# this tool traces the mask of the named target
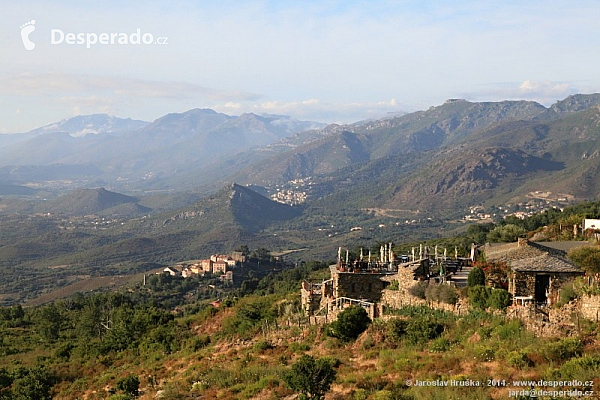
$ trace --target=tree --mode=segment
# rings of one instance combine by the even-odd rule
[[[526,233],[525,229],[523,227],[512,224],[507,224],[498,226],[490,231],[487,236],[487,239],[491,242],[515,242],[522,235]]]
[[[600,249],[594,247],[588,246],[572,249],[568,254],[569,258],[579,267],[581,268],[589,274],[593,274],[600,273]]]
[[[55,377],[51,375],[45,367],[36,367],[29,369],[22,369],[16,372],[12,388],[13,393],[11,399],[16,400],[51,400],[52,397],[50,392],[55,381]]]
[[[479,285],[485,285],[485,275],[484,271],[480,268],[478,267],[474,267],[470,272],[467,279],[468,286],[471,287]]]
[[[316,359],[308,355],[303,355],[297,362],[292,365],[291,370],[284,375],[283,379],[292,389],[301,393],[302,398],[318,400],[323,399],[326,392],[328,391],[336,376],[336,372],[334,369],[334,364],[332,360],[328,358],[322,358]]]
[[[469,306],[475,309],[485,310],[489,305],[489,299],[491,295],[491,288],[480,285],[476,285],[469,288]]]
[[[129,395],[136,396],[138,395],[139,386],[140,382],[138,376],[133,374],[128,376],[117,381],[116,386],[117,389],[120,390]]]
[[[45,339],[50,342],[56,341],[59,337],[62,320],[63,318],[61,314],[55,304],[51,304],[46,306],[39,310],[36,321],[39,333]]]
[[[337,320],[330,325],[330,331],[331,335],[338,338],[343,341],[350,341],[355,339],[363,332],[367,329],[371,321],[365,309],[358,306],[352,306],[338,314]]]
[[[484,244],[487,240],[487,235],[494,227],[494,223],[489,223],[485,224],[473,224],[469,226],[466,233],[466,237],[472,241],[479,244]]]
[[[488,302],[490,307],[501,310],[505,310],[510,305],[512,301],[512,297],[510,293],[503,289],[493,289],[489,298]]]

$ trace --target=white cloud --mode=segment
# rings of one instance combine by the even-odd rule
[[[464,93],[459,96],[474,101],[499,101],[504,99],[509,100],[528,100],[535,101],[547,106],[570,95],[578,93],[586,93],[595,92],[580,82],[554,82],[546,80],[535,80],[529,79],[519,83],[515,82],[492,83],[485,85],[481,85],[479,90],[468,93]]]
[[[233,99],[246,100],[258,100],[262,95],[237,91],[229,91],[216,89],[185,82],[169,82],[135,79],[124,77],[94,76],[79,74],[53,73],[44,74],[21,74],[0,79],[0,91],[17,96],[38,95],[42,94],[51,95],[60,95],[79,92],[103,92],[109,95],[143,98],[173,99],[199,97],[211,100]]]
[[[249,102],[247,103],[234,103],[216,104],[211,107],[217,110],[226,113],[231,113],[250,112],[258,114],[264,113],[289,115],[295,118],[324,122],[350,123],[365,119],[384,116],[389,113],[403,111],[395,98],[388,101],[372,102],[354,102],[344,103],[324,102],[315,98],[311,98],[307,100],[286,102],[276,100],[258,103]]]
[[[541,81],[526,80],[519,85],[519,90],[526,96],[543,97],[552,96],[567,97],[572,91],[577,89],[566,83],[555,83],[547,81]]]

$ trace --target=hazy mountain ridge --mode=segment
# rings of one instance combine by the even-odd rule
[[[80,116],[31,131],[25,134],[1,135],[0,166],[24,166],[57,164],[91,164],[103,171],[102,178],[116,186],[127,187],[133,185],[147,187],[158,177],[168,178],[187,170],[193,170],[242,150],[268,144],[301,130],[321,127],[325,124],[307,121],[299,121],[286,116],[245,114],[238,117],[230,116],[207,109],[193,109],[186,112],[168,114],[151,123],[120,119],[103,115]],[[83,135],[83,129],[95,134]],[[120,131],[114,134],[118,126]]]
[[[549,190],[561,193],[570,193],[579,198],[592,198],[600,194],[593,178],[599,169],[597,158],[600,154],[600,95],[576,95],[559,102],[549,108],[530,102],[471,103],[464,100],[452,100],[428,110],[382,121],[373,121],[348,127],[335,127],[328,136],[277,155],[254,166],[250,165],[243,174],[236,175],[236,179],[250,183],[270,185],[292,179],[311,176],[315,183],[314,193],[319,196],[333,196],[340,205],[350,203],[357,207],[423,208],[432,210],[455,209],[495,198],[522,197],[532,190]],[[351,153],[352,146],[339,145],[343,136],[351,131],[361,146],[363,158],[347,159],[333,167],[337,155],[332,151],[318,151],[322,149],[336,149]],[[333,166],[328,170],[321,168],[323,164]]]
[[[282,183],[292,177],[297,178],[326,173],[354,164],[385,157],[437,149],[458,142],[478,129],[500,121],[513,121],[521,118],[532,119],[544,113],[547,109],[538,103],[522,101],[509,101],[497,103],[472,103],[465,100],[450,100],[440,106],[432,107],[426,111],[420,111],[398,117],[345,126],[333,125],[320,131],[320,136],[263,162],[260,166],[258,176],[252,166],[248,168],[246,177],[242,174],[236,175],[234,179],[260,184]],[[326,158],[339,157],[339,152],[347,153],[345,162],[328,162]],[[355,141],[352,147],[345,144],[349,133],[354,134]],[[285,170],[293,173],[284,174]],[[325,152],[321,149],[332,149]],[[326,164],[330,168],[322,168]],[[333,149],[338,149],[337,155]]]
[[[102,187],[97,189],[81,189],[75,190],[37,207],[40,211],[73,216],[79,216],[102,213],[107,211],[116,207],[122,207],[114,211],[117,213],[129,216],[151,211],[151,209],[138,205],[139,199],[129,196],[107,190]],[[123,208],[125,204],[129,205],[127,209]]]
[[[164,116],[138,130],[115,136],[98,134],[75,138],[66,133],[41,135],[31,139],[39,144],[29,149],[31,159],[42,160],[54,151],[63,156],[62,161],[95,160],[103,169],[102,175],[93,178],[118,177],[119,185],[111,184],[115,189],[140,188],[219,188],[229,181],[268,186],[312,176],[319,197],[330,195],[356,182],[370,188],[368,196],[357,196],[372,205],[397,205],[421,201],[434,209],[471,203],[470,195],[482,200],[513,190],[516,197],[523,194],[516,183],[506,186],[512,176],[517,183],[530,179],[533,185],[553,187],[585,197],[596,195],[592,184],[575,186],[577,182],[590,182],[594,175],[600,148],[597,142],[600,116],[600,94],[570,96],[548,108],[530,101],[472,102],[456,98],[424,111],[347,125],[330,125],[291,135],[290,127],[315,127],[315,123],[296,121],[288,117],[247,114],[235,117],[202,108]],[[560,181],[548,178],[551,173],[562,173]],[[521,166],[520,171],[514,171],[507,160]],[[496,149],[478,159],[482,149]],[[434,202],[426,198],[432,196],[443,196]],[[420,182],[421,192],[410,182]],[[354,205],[361,205],[356,196],[352,196]],[[413,187],[412,194],[398,195]],[[458,161],[463,169],[454,170]]]
[[[202,199],[194,204],[172,213],[167,213],[168,217],[162,221],[162,226],[172,228],[176,225],[183,226],[193,226],[209,231],[223,225],[236,226],[249,232],[257,231],[274,222],[291,219],[299,215],[300,210],[271,200],[248,188],[235,184],[231,184],[212,195]],[[154,221],[162,220],[163,216],[157,216]]]

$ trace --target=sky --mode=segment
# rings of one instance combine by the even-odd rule
[[[600,4],[597,0],[568,2],[548,0],[512,1],[328,1],[146,1],[108,0],[104,2],[0,0],[0,133],[23,132],[76,115],[102,113],[150,121],[172,112],[182,112],[194,108],[210,108],[233,116],[247,112],[289,115],[302,120],[345,123],[383,116],[389,113],[426,109],[450,98],[464,98],[471,101],[534,100],[547,106],[571,94],[600,92]]]

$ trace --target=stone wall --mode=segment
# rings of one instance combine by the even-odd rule
[[[600,321],[600,295],[588,296],[590,295],[583,295],[580,299],[580,311],[582,316],[587,319],[594,321]]]
[[[382,290],[390,283],[382,280],[387,275],[375,273],[362,273],[344,272],[336,271],[333,275],[334,298],[345,297],[356,299],[365,299],[370,302],[380,302]]]
[[[572,302],[559,308],[545,307],[541,308],[531,304],[523,306],[519,305],[515,305],[508,308],[506,315],[507,319],[514,318],[519,318],[527,329],[539,337],[565,337],[578,335],[576,322],[579,309],[577,302]]]
[[[535,287],[536,275],[543,275],[550,276],[548,292],[548,304],[554,304],[558,301],[559,291],[562,286],[567,282],[571,281],[579,274],[572,274],[566,273],[554,274],[534,272],[524,272],[514,271],[510,281],[509,290],[513,296],[535,296]]]
[[[468,312],[468,300],[460,298],[455,305],[434,301],[429,301],[414,296],[401,286],[398,290],[384,290],[382,295],[381,304],[386,307],[397,309],[408,306],[414,306],[425,305],[435,309],[439,309],[455,313],[459,315],[462,315]]]

